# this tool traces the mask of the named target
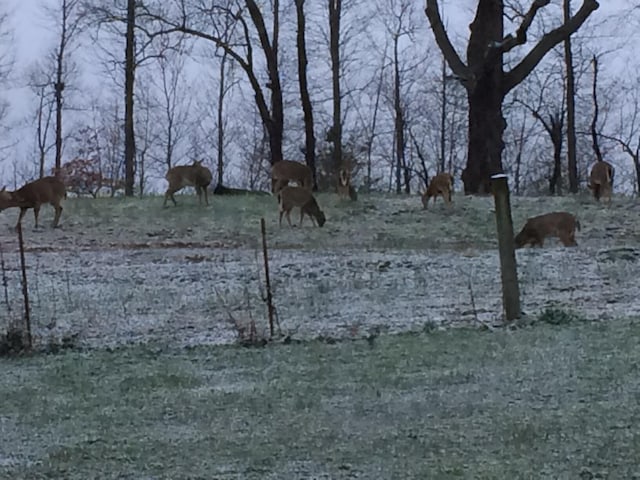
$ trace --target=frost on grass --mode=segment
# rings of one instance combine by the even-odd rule
[[[195,197],[181,196],[178,207],[162,209],[162,199],[68,199],[60,228],[33,232],[30,215],[25,221],[29,286],[35,338],[62,337],[78,333],[81,344],[95,346],[154,341],[184,344],[231,343],[237,338],[228,318],[254,318],[259,329],[266,325],[258,219],[266,217],[274,300],[282,328],[297,337],[364,337],[374,330],[394,332],[422,329],[427,325],[452,325],[500,320],[503,311],[492,199],[455,196],[451,212],[439,204],[423,212],[419,197],[365,196],[356,203],[339,201],[334,194],[317,196],[328,220],[324,228],[277,226],[277,202],[271,197],[214,198],[211,208],[199,207]],[[530,314],[564,305],[587,318],[609,318],[639,315],[634,284],[640,269],[640,215],[634,201],[617,198],[610,209],[581,196],[568,198],[513,198],[514,228],[517,232],[528,217],[562,209],[577,214],[582,225],[577,248],[567,249],[550,239],[544,249],[524,249],[517,252],[523,311]],[[18,212],[10,210],[0,213],[0,236],[7,266],[9,306],[16,313],[22,308],[16,238],[10,228]],[[53,213],[43,208],[44,221]]]

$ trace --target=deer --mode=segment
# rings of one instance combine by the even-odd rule
[[[542,247],[546,237],[557,237],[565,247],[578,246],[575,237],[575,231],[581,229],[580,223],[575,216],[567,212],[553,212],[534,217],[528,219],[522,229],[515,237],[515,246],[517,249],[529,244],[533,247],[536,246]]]
[[[612,165],[605,161],[597,161],[593,166],[590,173],[588,188],[592,190],[593,196],[599,202],[601,197],[606,196],[610,205],[611,201],[613,184],[613,180],[615,171]]]
[[[285,160],[276,161],[272,166],[272,193],[276,194],[283,188],[288,185],[290,181],[295,181],[299,186],[311,191],[313,187],[313,179],[311,169],[306,165],[300,162]]]
[[[212,173],[208,168],[202,165],[202,161],[194,160],[193,165],[176,166],[169,169],[165,177],[169,183],[169,185],[165,195],[163,207],[166,207],[167,201],[170,197],[176,207],[177,203],[174,197],[174,193],[187,186],[191,186],[195,187],[198,197],[200,206],[202,203],[202,193],[204,192],[205,201],[207,206],[209,205],[208,200],[208,194],[207,189],[212,180]]]
[[[53,224],[53,228],[57,228],[62,211],[61,200],[66,197],[66,190],[65,185],[60,178],[53,176],[48,176],[28,183],[15,191],[7,191],[5,186],[0,191],[0,211],[9,208],[17,207],[21,209],[15,229],[18,229],[25,214],[29,208],[33,208],[35,220],[35,228],[38,229],[38,219],[41,205],[48,203],[54,207],[55,213]]]
[[[278,191],[279,215],[279,225],[281,228],[283,214],[286,214],[287,220],[290,226],[292,226],[290,218],[291,210],[295,207],[300,207],[300,221],[299,226],[302,226],[302,222],[305,214],[309,216],[314,226],[316,221],[318,226],[321,227],[325,224],[326,220],[324,213],[320,209],[316,200],[310,190],[302,187],[292,186],[286,186]]]
[[[345,168],[341,168],[339,172],[338,181],[337,191],[340,198],[344,199],[348,198],[353,201],[357,201],[357,193],[355,189],[351,183],[351,175],[349,170]]]
[[[426,190],[421,197],[423,208],[427,210],[428,203],[431,197],[433,197],[434,206],[438,195],[442,196],[446,204],[450,206],[452,202],[453,182],[453,176],[448,173],[441,173],[433,176]]]

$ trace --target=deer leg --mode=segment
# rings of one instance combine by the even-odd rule
[[[40,205],[36,204],[33,208],[34,209],[35,227],[37,230],[38,226],[38,218],[40,209]]]
[[[300,209],[300,217],[299,226],[302,227],[303,220],[304,216],[304,212],[302,206]]]
[[[21,207],[19,217],[16,226],[16,230],[17,230],[19,225],[20,225],[23,218],[26,213],[27,209],[26,207]]]
[[[291,210],[287,210],[286,213],[286,217],[288,221],[289,225],[289,226],[293,226],[290,219],[290,214]]]
[[[203,187],[204,194],[205,200],[205,202],[207,206],[209,205],[208,200],[208,187]]]
[[[58,205],[53,204],[55,211],[55,215],[53,223],[53,228],[57,228],[58,227],[58,223],[63,209],[61,205],[57,204]]]

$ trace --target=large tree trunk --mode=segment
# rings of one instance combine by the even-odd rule
[[[297,41],[298,63],[298,72],[301,100],[304,117],[305,131],[305,160],[312,173],[313,183],[313,190],[317,192],[317,174],[315,160],[315,142],[313,111],[311,100],[308,88],[307,73],[307,59],[305,33],[306,27],[304,9],[304,0],[295,0],[297,16]]]
[[[490,193],[490,175],[502,172],[501,154],[504,148],[502,137],[506,124],[502,110],[502,104],[504,99],[503,86],[503,49],[489,49],[488,45],[501,42],[503,38],[503,0],[479,0],[475,18],[470,27],[471,33],[467,51],[469,66],[477,75],[475,85],[467,87],[469,107],[469,139],[467,163],[463,178],[465,193]]]
[[[135,158],[134,112],[134,92],[135,70],[135,0],[127,0],[127,9],[126,41],[125,62],[125,121],[124,125],[125,135],[125,196],[134,196]]]

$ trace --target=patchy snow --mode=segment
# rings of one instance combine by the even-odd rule
[[[61,337],[78,335],[78,342],[89,347],[152,341],[184,345],[233,343],[236,334],[228,318],[255,319],[258,326],[265,326],[266,306],[262,300],[262,256],[256,234],[246,222],[236,225],[239,214],[258,220],[265,200],[247,204],[219,198],[213,226],[203,227],[193,221],[206,213],[197,208],[155,210],[142,202],[142,206],[110,200],[113,210],[84,218],[78,204],[65,209],[63,229],[51,230],[48,226],[36,232],[26,223],[28,275],[33,327],[38,337]],[[277,227],[273,205],[267,211],[270,251],[270,267],[274,298],[282,328],[297,338],[320,336],[364,336],[374,329],[393,332],[421,329],[427,326],[499,321],[502,310],[498,252],[492,234],[490,199],[457,198],[452,213],[440,205],[425,213],[418,208],[419,198],[406,197],[363,200],[357,206],[322,197],[329,217],[328,229]],[[564,248],[552,239],[545,248],[519,250],[517,254],[523,311],[534,314],[550,304],[573,309],[585,317],[603,319],[640,315],[636,281],[640,274],[637,207],[631,200],[617,207],[625,221],[605,223],[598,217],[609,218],[603,207],[584,200],[579,217],[583,225],[578,248]],[[16,217],[4,212],[0,229],[12,318],[20,317],[23,309],[15,234],[8,229]],[[539,213],[539,199],[516,199],[513,205],[526,204],[526,211],[514,213],[516,231],[528,212]],[[434,223],[447,234],[439,239],[433,232]],[[461,235],[449,233],[458,228]]]

